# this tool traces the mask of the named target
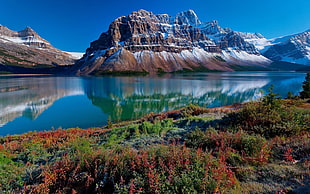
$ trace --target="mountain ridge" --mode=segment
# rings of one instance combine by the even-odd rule
[[[294,67],[283,67],[283,69],[307,69],[310,64],[310,28],[304,32],[272,39],[268,39],[258,32],[254,33],[235,31],[229,28],[222,28],[216,20],[205,22],[201,21],[193,10],[184,11],[172,16],[165,14],[155,14],[149,11],[141,9],[126,16],[120,16],[111,23],[107,31],[102,33],[98,39],[90,43],[90,47],[86,49],[86,53],[67,52],[54,48],[51,43],[39,36],[30,26],[20,31],[14,31],[0,24],[0,71],[8,72],[20,69],[16,72],[31,72],[37,69],[73,65],[69,68],[60,68],[57,72],[78,75],[101,74],[117,72],[145,72],[150,73],[184,71],[227,71],[252,70],[280,70],[282,65]]]
[[[74,65],[76,58],[70,53],[62,51],[52,46],[51,43],[44,39],[36,32],[30,27],[26,27],[26,28],[20,31],[16,31],[12,30],[5,26],[0,25],[0,71],[15,73],[40,73],[44,71],[49,72],[53,68],[57,68],[61,69],[60,66]]]
[[[275,44],[268,48],[263,54],[269,58],[273,60],[279,61],[283,61],[308,65],[309,67],[310,63],[310,32],[308,29],[307,31],[300,33],[283,37],[284,41],[282,41],[277,44]]]
[[[222,36],[217,40],[208,38],[206,23],[201,22],[193,10],[189,10],[178,14],[174,17],[167,14],[157,14],[144,10],[140,10],[131,13],[127,16],[122,16],[114,20],[110,25],[108,31],[101,34],[98,40],[93,41],[87,50],[83,58],[78,61],[75,66],[75,70],[77,75],[91,74],[97,71],[107,72],[120,71],[137,71],[153,73],[159,71],[170,72],[186,70],[203,69],[207,71],[234,71],[234,66],[253,66],[261,68],[265,68],[272,62],[260,54],[254,45],[244,41],[244,39],[233,31],[225,28],[225,34],[221,33]],[[218,30],[223,30],[219,26]]]

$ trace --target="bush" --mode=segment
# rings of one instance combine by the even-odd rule
[[[115,128],[107,133],[106,137],[107,139],[105,146],[112,146],[119,143],[123,142],[125,140],[133,139],[138,138],[142,136],[161,136],[159,137],[165,136],[168,131],[172,129],[174,124],[172,119],[165,119],[163,120],[156,120],[156,121],[152,123],[147,121],[145,121],[140,124],[134,124],[128,125],[123,127]]]
[[[294,106],[287,104],[279,98],[274,94],[271,88],[268,94],[264,97],[260,103],[247,103],[240,111],[231,113],[224,119],[225,124],[228,124],[231,128],[236,129],[242,129],[246,131],[254,133],[259,134],[267,138],[272,138],[276,136],[289,136],[297,134],[302,131],[307,130],[307,122],[304,122],[309,119],[309,115],[297,110]]]
[[[191,104],[180,111],[183,113],[181,113],[183,117],[184,116],[195,116],[208,112],[208,110],[207,109],[196,105]]]
[[[203,193],[213,193],[217,191],[229,192],[235,188],[238,182],[233,173],[229,168],[225,161],[219,160],[200,150],[195,151],[180,145],[159,145],[154,147],[146,148],[142,150],[136,150],[126,147],[122,147],[115,149],[103,149],[92,153],[91,159],[87,159],[85,167],[83,167],[73,158],[64,157],[62,160],[44,169],[43,176],[43,182],[32,185],[29,192],[34,193],[42,191],[53,193],[137,193]]]
[[[14,162],[12,161],[12,157],[8,156],[5,152],[0,150],[0,178],[1,176],[0,183],[0,193],[11,193],[12,190],[20,188],[23,184],[22,177],[22,170],[20,167],[23,165],[20,163]]]
[[[191,132],[186,135],[186,144],[187,146],[195,149],[200,148],[211,151],[215,155],[226,152],[229,153],[228,159],[230,164],[235,163],[232,165],[235,165],[245,159],[252,159],[254,160],[263,157],[265,161],[269,155],[270,150],[268,147],[266,139],[258,135],[250,135],[242,131],[239,131],[236,133],[217,131],[211,128],[204,132],[200,130],[196,130]],[[240,156],[244,156],[242,160]],[[239,162],[236,162],[237,159]]]

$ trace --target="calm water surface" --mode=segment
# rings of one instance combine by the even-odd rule
[[[230,73],[198,73],[179,75],[165,75],[161,77],[12,77],[4,76],[0,77],[0,135],[15,134],[20,134],[29,131],[37,131],[61,128],[79,127],[84,128],[101,126],[106,124],[109,117],[114,121],[131,119],[140,117],[151,112],[159,112],[181,108],[191,103],[200,105],[206,107],[213,107],[232,104],[232,103],[249,101],[258,99],[267,90],[269,86],[273,84],[275,92],[283,97],[287,97],[287,92],[291,91],[294,94],[298,94],[305,78],[305,73],[285,72],[232,72]]]

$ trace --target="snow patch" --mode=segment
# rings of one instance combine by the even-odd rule
[[[18,37],[12,37],[1,35],[0,34],[0,38],[10,42],[21,44],[37,43],[41,43],[48,44],[48,42],[43,41],[34,36]]]
[[[240,51],[234,50],[230,48],[229,47],[227,51],[222,51],[224,60],[229,61],[234,61],[232,60],[237,59],[245,62],[254,63],[269,63],[272,61],[267,58],[261,55],[250,54],[244,51]]]
[[[85,53],[79,52],[65,52],[72,56],[73,59],[78,59],[82,58]]]

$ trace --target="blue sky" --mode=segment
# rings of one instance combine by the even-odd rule
[[[247,32],[259,32],[268,38],[270,38],[302,32],[310,28],[310,0],[261,0],[257,1],[247,0],[160,0],[153,1],[145,0],[137,0],[133,1],[127,0],[35,0],[0,0],[0,24],[4,25],[13,30],[21,30],[28,26],[32,27],[36,31],[44,38],[49,41],[57,48],[68,51],[75,51],[84,52],[91,42],[97,39],[101,33],[107,31],[109,24],[115,19],[120,16],[129,14],[133,11],[144,9],[157,14],[164,13],[171,15],[190,9],[194,10],[202,21],[218,20],[221,27],[228,27],[238,31]]]

